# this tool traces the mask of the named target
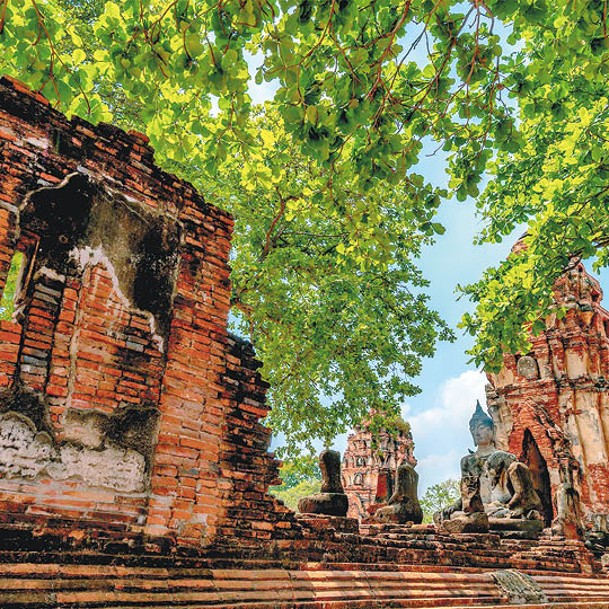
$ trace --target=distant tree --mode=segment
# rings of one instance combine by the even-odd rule
[[[311,456],[306,456],[287,461],[281,467],[280,474],[283,484],[279,486],[270,487],[269,491],[277,498],[281,500],[291,509],[296,511],[299,499],[306,496],[319,492],[321,484],[321,473],[317,464],[317,460]]]
[[[312,480],[321,481],[321,472],[319,468],[317,457],[312,455],[304,455],[290,460],[286,460],[282,465],[280,471],[280,476],[283,483],[280,488],[284,490],[294,487],[303,482]]]
[[[459,481],[455,479],[447,479],[428,488],[420,500],[420,504],[424,513],[424,523],[432,523],[432,518],[434,513],[454,503],[460,497]]]
[[[282,490],[282,487],[271,487],[270,491],[276,498],[282,500],[286,506],[295,511],[297,511],[299,500],[303,497],[317,493],[320,491],[321,481],[316,479],[309,479],[301,482],[293,487]]]

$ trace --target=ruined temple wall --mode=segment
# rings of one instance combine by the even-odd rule
[[[228,353],[226,374],[223,379],[224,393],[228,406],[225,419],[221,458],[219,465],[223,479],[230,482],[225,488],[224,496],[228,506],[227,516],[220,530],[222,544],[237,543],[242,549],[262,541],[301,538],[303,533],[296,521],[294,513],[267,492],[268,486],[281,484],[278,474],[279,463],[268,450],[272,432],[259,421],[269,413],[269,408],[265,403],[265,395],[268,385],[261,377],[258,371],[261,365],[255,358],[250,344],[235,336],[229,334],[227,342]]]
[[[551,483],[555,518],[561,493],[573,486],[581,499],[585,518],[592,521],[599,514],[603,520],[609,511],[609,384],[609,339],[607,335],[609,314],[600,304],[602,296],[598,282],[586,273],[581,263],[556,282],[556,300],[566,308],[566,314],[562,319],[553,314],[546,322],[546,331],[532,338],[532,350],[524,356],[504,354],[504,367],[499,373],[487,375],[493,387],[489,394],[489,409],[498,423],[499,443],[504,442],[509,450],[522,458],[526,433],[531,434],[546,462]]]
[[[190,185],[158,169],[143,135],[125,133],[106,124],[95,127],[79,119],[67,120],[14,80],[0,80],[0,284],[2,288],[15,250],[24,252],[26,260],[14,318],[0,324],[0,521],[43,527],[61,521],[88,528],[110,527],[198,546],[212,543],[217,534],[240,537],[239,531],[268,530],[267,521],[286,519],[285,530],[293,529],[288,511],[266,494],[269,482],[276,477],[277,463],[266,452],[270,433],[257,421],[267,410],[263,405],[266,386],[255,371],[259,366],[226,331],[230,304],[229,255],[232,220],[226,213],[206,204]],[[239,521],[230,510],[239,510]]]

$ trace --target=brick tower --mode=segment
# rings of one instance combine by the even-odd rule
[[[400,420],[401,428],[395,436],[383,430],[375,439],[368,423],[356,428],[354,432],[348,437],[346,450],[344,454],[342,471],[344,489],[349,498],[349,517],[361,519],[368,516],[368,507],[375,502],[380,476],[382,485],[386,480],[390,488],[380,489],[383,494],[391,494],[391,488],[397,467],[404,461],[416,466],[416,460],[413,455],[414,445],[410,429],[408,424]],[[383,472],[389,475],[382,476]]]

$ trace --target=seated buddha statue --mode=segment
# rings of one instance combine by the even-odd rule
[[[474,414],[469,422],[469,427],[476,449],[461,459],[461,471],[460,498],[456,503],[435,515],[434,520],[449,532],[483,532],[489,529],[489,517],[491,526],[499,519],[539,521],[540,525],[542,504],[534,487],[529,469],[511,453],[497,449],[494,442],[494,422],[483,410],[478,401]]]

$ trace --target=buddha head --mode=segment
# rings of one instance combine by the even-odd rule
[[[476,409],[469,422],[469,429],[473,439],[474,443],[477,447],[493,445],[494,433],[494,423],[492,419],[488,414],[484,412],[478,400],[477,402]]]

